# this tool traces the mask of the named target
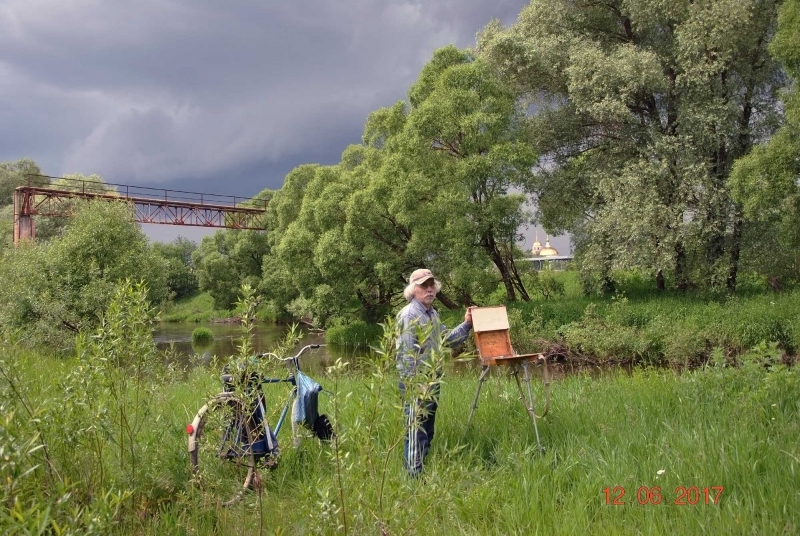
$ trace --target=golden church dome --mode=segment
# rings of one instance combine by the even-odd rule
[[[544,248],[540,248],[539,255],[543,257],[551,256],[555,256],[559,255],[558,251],[550,245],[549,240],[547,236]]]

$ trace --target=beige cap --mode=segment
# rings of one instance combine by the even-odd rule
[[[410,275],[409,282],[412,284],[419,285],[430,279],[435,277],[429,269],[417,269]]]

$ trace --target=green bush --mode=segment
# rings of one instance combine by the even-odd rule
[[[214,340],[214,336],[210,329],[203,327],[199,327],[192,331],[192,342],[197,345],[208,345]]]
[[[584,317],[581,321],[568,324],[562,328],[563,337],[568,346],[580,353],[592,356],[602,361],[626,362],[645,361],[651,361],[657,357],[651,350],[647,340],[640,336],[639,331],[634,327],[620,325],[603,317],[595,305],[591,305],[586,308]]]
[[[77,330],[91,331],[108,308],[119,282],[129,278],[143,281],[149,303],[161,303],[168,295],[163,259],[152,253],[145,234],[132,220],[132,207],[120,202],[95,201],[76,204],[77,210],[62,234],[45,243],[33,243],[2,253],[0,264],[0,312],[0,327],[8,330],[21,329],[25,334],[24,343],[33,345],[38,344],[56,348],[70,348]]]
[[[360,320],[356,320],[346,324],[335,325],[325,331],[325,340],[327,344],[356,348],[366,348],[378,341],[383,333],[383,329],[380,325],[368,324]]]
[[[524,316],[521,310],[517,309],[508,311],[511,341],[516,354],[523,354],[539,352],[544,350],[542,343],[547,337],[543,329],[543,323],[541,315],[537,314]]]

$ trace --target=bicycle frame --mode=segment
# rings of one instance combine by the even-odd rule
[[[276,438],[285,421],[290,406],[297,396],[296,374],[301,371],[299,360],[300,356],[308,350],[319,348],[319,344],[305,346],[294,356],[287,358],[281,358],[269,353],[258,354],[259,358],[269,355],[283,361],[292,361],[293,369],[286,378],[258,377],[255,396],[255,405],[249,405],[246,409],[247,414],[254,416],[264,422],[266,418],[265,394],[263,388],[263,384],[284,383],[290,383],[293,388],[282,410],[277,423],[271,434]],[[252,443],[244,445],[242,449],[237,449],[236,456],[229,456],[227,452],[222,454],[223,447],[219,448],[220,458],[233,459],[251,454],[260,458],[272,453],[273,448],[268,425],[262,427],[258,436],[252,439]],[[197,446],[196,438],[200,422],[211,406],[216,403],[223,403],[230,399],[239,400],[238,396],[232,391],[224,391],[214,397],[199,410],[192,422],[186,428],[188,435],[188,452],[193,453]],[[244,428],[244,423],[239,419],[235,419],[229,423],[224,435],[224,439]],[[253,452],[253,446],[265,440],[270,447],[262,452]],[[232,381],[232,374],[222,374],[223,387]]]

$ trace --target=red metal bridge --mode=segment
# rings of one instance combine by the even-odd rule
[[[134,221],[141,223],[164,224],[218,228],[264,230],[267,201],[235,196],[189,192],[75,179],[53,177],[42,175],[28,175],[28,184],[16,188],[14,195],[14,244],[23,239],[35,239],[35,222],[32,216],[69,217],[74,207],[74,198],[101,199],[111,201],[126,201],[134,207]]]

